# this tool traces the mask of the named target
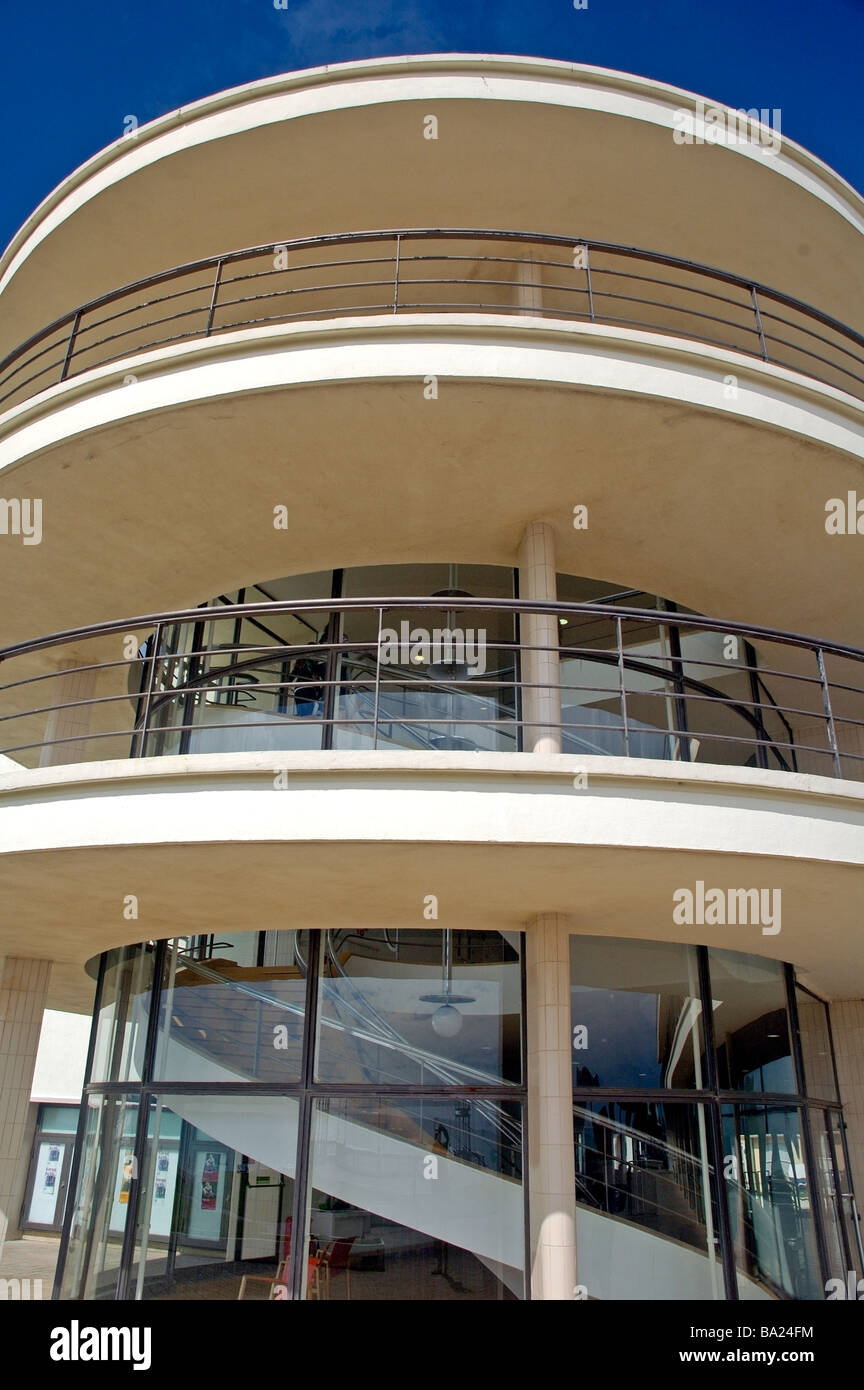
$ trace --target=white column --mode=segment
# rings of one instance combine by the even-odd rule
[[[82,656],[80,658],[68,657],[61,663],[55,678],[41,683],[46,695],[44,703],[62,707],[53,709],[47,716],[44,735],[45,743],[40,752],[40,766],[55,766],[87,760],[89,747],[86,736],[90,731],[92,706],[71,703],[91,698],[94,694],[97,671],[93,670],[77,671],[72,668],[88,664],[94,658]],[[54,742],[67,738],[69,742]],[[119,704],[113,708],[122,709],[123,705]],[[91,746],[97,748],[99,740]]]
[[[529,1120],[529,1202],[531,1225],[531,1297],[540,1300],[573,1300],[577,1283],[575,1178],[573,1138],[569,963],[569,925],[565,917],[555,914],[541,914],[526,925],[526,960]]]
[[[15,1239],[20,1235],[18,1224],[28,1165],[30,1134],[30,1095],[51,967],[50,961],[6,957],[0,975],[0,1249],[5,1238]]]
[[[559,688],[558,621],[556,615],[522,614],[521,619],[522,642],[527,647],[539,647],[547,650],[522,650],[522,664],[523,749],[538,753],[561,753],[561,705]],[[536,521],[526,526],[519,552],[519,597],[528,600],[557,599],[554,531],[548,523]]]

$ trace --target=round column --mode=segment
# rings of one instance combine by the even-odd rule
[[[531,1227],[531,1297],[540,1300],[571,1300],[576,1296],[577,1274],[570,1026],[569,949],[569,922],[559,914],[541,914],[526,926],[526,962],[529,1116],[529,1196]]]
[[[558,624],[556,615],[530,614],[521,615],[522,671],[523,747],[525,751],[548,754],[561,752],[561,707],[559,681]],[[526,527],[519,551],[519,598],[530,600],[553,600],[557,599],[554,531],[548,523],[536,521]]]

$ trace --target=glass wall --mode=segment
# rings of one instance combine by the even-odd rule
[[[761,1290],[773,1296],[797,1299],[821,1299],[824,1295],[816,1244],[813,1207],[813,1174],[809,1171],[801,1113],[796,1109],[756,1104],[725,1105],[722,1111],[724,1151],[729,1157],[725,1186],[740,1297],[758,1297]]]
[[[451,1098],[443,1096],[420,1099],[327,1098],[314,1103],[310,1176],[309,1251],[305,1288],[306,1298],[389,1300],[503,1300],[523,1297],[524,1233],[521,1103]]]
[[[169,753],[337,748],[481,751],[518,751],[522,745],[520,615],[502,609],[465,607],[463,598],[505,600],[517,597],[518,571],[504,566],[430,562],[356,567],[275,579],[217,596],[201,608],[199,620],[164,627],[150,695],[148,662],[135,663],[129,689],[149,727],[135,751]],[[558,615],[558,637],[563,752],[796,769],[793,731],[781,708],[800,709],[819,687],[776,670],[782,649],[758,654],[750,642],[680,625],[689,613],[664,598],[604,581],[559,574],[556,587],[561,603],[595,604],[609,610]],[[390,598],[446,599],[440,610],[410,604],[341,610],[328,601]],[[263,611],[238,618],[218,615],[229,604],[281,602],[312,604],[294,612]],[[627,617],[627,609],[657,611],[656,621]],[[762,667],[783,680],[766,686]]]
[[[622,1299],[822,1299],[827,1279],[860,1265],[856,1222],[843,1147],[829,1028],[824,1004],[795,985],[790,969],[778,962],[727,951],[659,942],[573,936],[570,946],[573,1118],[579,1276],[591,1297]]]
[[[94,1047],[71,1178],[59,1287],[63,1298],[158,1300],[505,1300],[526,1298],[526,1081],[523,938],[514,932],[372,928],[322,931],[230,931],[120,948],[104,957],[94,1024]],[[821,1299],[828,1281],[861,1270],[861,1249],[824,1006],[779,963],[733,952],[665,942],[572,936],[570,954],[572,1122],[566,1098],[558,1121],[572,1126],[579,1278],[590,1298],[627,1300]]]
[[[371,929],[334,932],[231,932],[123,948],[106,955],[96,1017],[97,1061],[90,1076],[60,1291],[63,1298],[296,1300],[301,1299],[511,1299],[524,1297],[526,1204],[523,1186],[523,953],[520,933]]]

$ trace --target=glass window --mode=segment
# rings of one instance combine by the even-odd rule
[[[579,1278],[591,1298],[631,1300],[680,1299],[708,1300],[724,1298],[724,1285],[708,1149],[705,1106],[653,1101],[620,1101],[610,1100],[574,1105],[574,1130]]]
[[[843,1224],[843,1202],[838,1170],[833,1149],[827,1114],[814,1108],[809,1111],[809,1120],[814,1153],[815,1170],[813,1174],[813,1188],[820,1213],[830,1277],[839,1278],[845,1283],[848,1269],[856,1267],[850,1262],[851,1252],[847,1250]]]
[[[818,1259],[800,1115],[797,1109],[756,1104],[723,1105],[724,1180],[740,1299],[773,1298],[824,1299]]]
[[[681,944],[570,936],[572,1065],[574,1087],[682,1088],[706,1085],[701,1066],[700,1022],[701,1010],[696,949]]]
[[[848,1269],[854,1272],[856,1281],[864,1278],[864,1247],[859,1216],[853,1194],[851,1175],[849,1171],[847,1150],[844,1140],[844,1120],[838,1112],[828,1111],[825,1116],[831,1139],[831,1144],[836,1170],[835,1182],[845,1238],[845,1245],[849,1260]]]
[[[786,1092],[793,1093],[797,1090],[792,1063],[784,967],[780,962],[731,951],[710,949],[709,960],[718,1078],[721,1089],[741,1091]]]
[[[323,933],[317,1063],[317,1079],[330,1082],[435,1085],[492,1085],[521,1079],[521,978],[519,934],[512,933],[427,930],[345,931]]]
[[[40,1129],[45,1132],[76,1134],[78,1126],[80,1113],[80,1106],[58,1106],[46,1105],[41,1107],[40,1120]]]
[[[274,961],[263,966],[242,964],[241,959],[252,956],[252,944],[238,956],[239,934],[227,943],[218,938],[196,938],[194,943],[173,944],[169,951],[161,1003],[158,1040],[154,1076],[169,1081],[239,1082],[243,1080],[289,1082],[300,1079],[309,933],[280,932]],[[259,933],[250,933],[256,946]]]
[[[524,1297],[524,1213],[522,1185],[521,1104],[497,1100],[432,1098],[417,1100],[365,1098],[318,1100],[313,1114],[306,1282],[306,1298],[345,1300],[509,1300]]]
[[[91,1078],[95,1081],[137,1081],[141,1079],[153,976],[154,946],[149,944],[120,947],[107,953],[96,1031],[96,1038]]]
[[[805,1093],[809,1096],[825,1100],[835,1101],[839,1099],[829,1029],[827,1007],[822,1001],[800,986],[795,987],[800,1042],[804,1068]]]
[[[364,566],[345,569],[343,576],[342,592],[344,597],[385,597],[389,595],[411,597],[430,596],[439,592],[453,589],[463,591],[477,597],[508,598],[514,595],[514,570],[508,567],[472,564],[453,564],[432,562],[397,565]]]
[[[287,1299],[299,1102],[282,1096],[201,1095],[167,1095],[152,1103],[148,1121],[148,1148],[138,1213],[138,1227],[128,1297],[142,1299]]]
[[[114,1298],[120,1264],[127,1214],[134,1176],[134,1146],[138,1107],[136,1096],[90,1096],[87,1103],[87,1119],[61,1295],[65,1299],[103,1300]]]

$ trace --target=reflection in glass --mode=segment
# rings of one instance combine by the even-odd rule
[[[802,1299],[824,1298],[819,1271],[800,1114],[796,1109],[755,1104],[723,1105],[722,1114],[725,1186],[740,1298],[750,1299],[762,1297]]]
[[[323,934],[317,1076],[321,1081],[377,1084],[462,1085],[519,1082],[521,1074],[521,979],[519,935],[512,932],[343,930]]]
[[[300,1073],[305,997],[306,962],[308,933],[278,932],[278,944],[270,964],[241,964],[244,959],[258,960],[251,943],[238,953],[239,936],[225,942],[211,937],[173,944],[169,949],[161,1006],[154,1076],[171,1081],[237,1082],[242,1079],[276,1082],[298,1080]],[[258,933],[247,933],[257,947]]]
[[[349,610],[343,616],[343,632],[347,649],[341,660],[334,715],[340,723],[333,730],[334,746],[342,748],[395,747],[465,751],[516,751],[518,746],[515,718],[516,674],[515,619],[513,613],[460,609],[454,596],[452,609],[439,611],[402,607],[384,610],[379,621],[377,610]]]
[[[570,936],[573,1087],[630,1087],[642,1089],[702,1086],[700,1030],[701,1009],[696,948],[670,943]]]
[[[813,1109],[809,1116],[815,1166],[812,1176],[812,1186],[820,1214],[825,1246],[829,1277],[838,1277],[845,1282],[847,1271],[855,1266],[850,1262],[851,1255],[846,1246],[843,1225],[842,1195],[838,1180],[839,1174],[832,1149],[831,1136],[827,1122],[827,1114]]]
[[[800,1042],[803,1060],[806,1095],[831,1101],[839,1100],[838,1096],[828,1021],[827,1006],[818,998],[797,984],[795,990]]]
[[[833,1180],[839,1203],[846,1250],[849,1260],[848,1268],[854,1272],[857,1280],[864,1278],[864,1246],[858,1212],[852,1188],[852,1180],[848,1163],[848,1156],[843,1133],[844,1122],[840,1114],[828,1110],[825,1117],[831,1139],[831,1149],[836,1167],[836,1173]]]
[[[115,1296],[128,1209],[134,1176],[134,1145],[138,1105],[137,1098],[130,1096],[90,1096],[87,1101],[86,1125],[61,1292],[63,1299],[105,1300]]]
[[[141,1299],[286,1299],[299,1103],[283,1096],[167,1095],[153,1102],[148,1119],[147,1159],[143,1175],[129,1297]]]
[[[339,1300],[509,1300],[523,1297],[524,1230],[520,1103],[436,1098],[409,1101],[364,1098],[319,1100],[313,1114],[306,1298]]]
[[[796,1089],[791,1053],[784,969],[780,962],[731,951],[710,949],[709,958],[718,1076],[720,1088],[741,1091],[785,1092],[794,1093]]]
[[[697,1104],[610,1100],[574,1106],[574,1131],[579,1269],[591,1297],[610,1299],[723,1299],[724,1289],[713,1200],[704,1106]]]
[[[95,1081],[140,1081],[149,1012],[149,995],[153,980],[154,947],[149,944],[122,947],[108,952],[96,1025],[96,1038],[91,1079]]]

